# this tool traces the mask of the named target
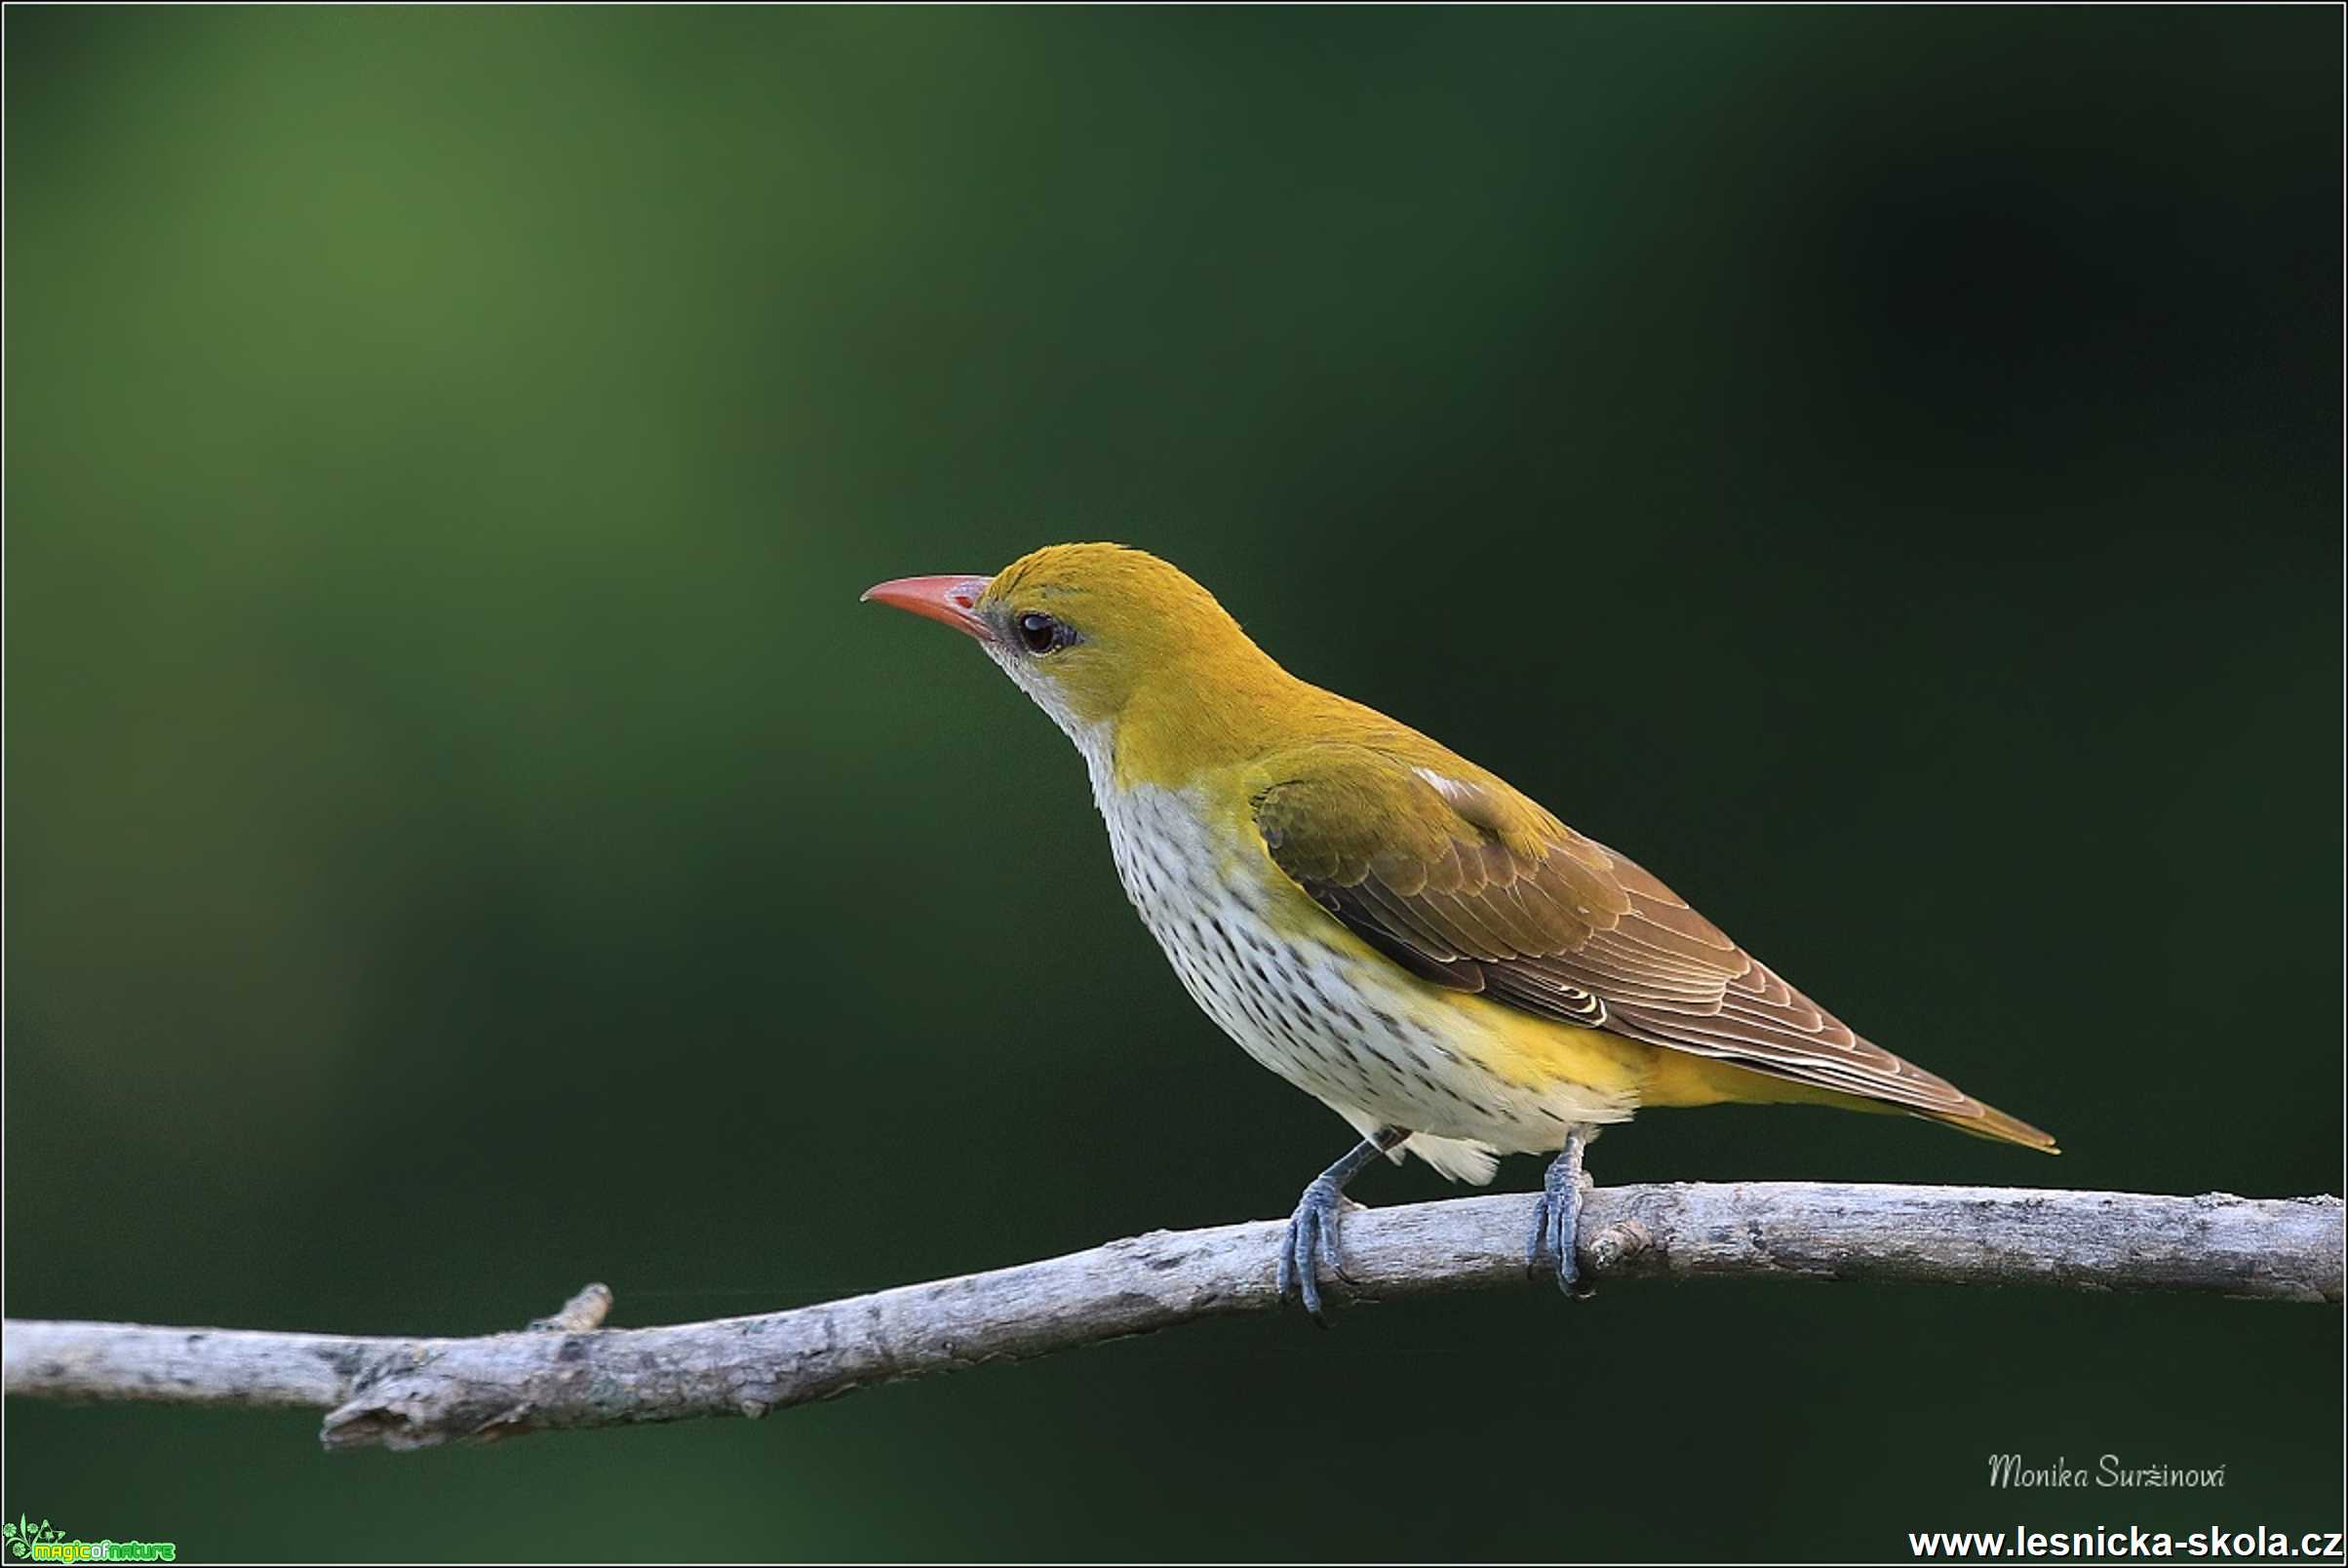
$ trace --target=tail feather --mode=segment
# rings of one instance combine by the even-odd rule
[[[1921,1112],[1917,1115],[1976,1137],[2018,1145],[2053,1155],[2061,1153],[2051,1134],[1982,1102],[1968,1099],[1963,1107],[1949,1112]]]

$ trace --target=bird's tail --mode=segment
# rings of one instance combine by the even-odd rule
[[[1962,1109],[1948,1112],[1917,1112],[1920,1116],[1976,1137],[2010,1143],[2051,1154],[2060,1154],[2054,1137],[2039,1128],[1981,1102],[1968,1099]]]

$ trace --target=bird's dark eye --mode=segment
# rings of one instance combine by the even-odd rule
[[[1074,639],[1066,625],[1048,614],[1031,611],[1019,615],[1015,623],[1020,640],[1032,654],[1042,655],[1066,646]]]

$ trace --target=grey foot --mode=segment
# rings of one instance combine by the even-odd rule
[[[1289,1222],[1279,1258],[1277,1285],[1282,1300],[1298,1297],[1312,1319],[1325,1328],[1329,1325],[1318,1279],[1319,1269],[1324,1260],[1333,1274],[1339,1271],[1336,1230],[1339,1216],[1347,1202],[1336,1183],[1325,1174],[1308,1185]]]
[[[1338,1216],[1347,1204],[1344,1186],[1363,1169],[1411,1136],[1405,1129],[1383,1125],[1325,1170],[1307,1187],[1293,1214],[1282,1242],[1277,1271],[1277,1290],[1281,1300],[1299,1296],[1307,1312],[1323,1327],[1329,1326],[1318,1283],[1319,1266],[1325,1260],[1332,1274],[1340,1273],[1336,1235]]]
[[[1584,1300],[1594,1293],[1594,1287],[1582,1280],[1577,1254],[1580,1216],[1587,1181],[1583,1170],[1584,1138],[1578,1133],[1570,1137],[1564,1149],[1547,1169],[1527,1251],[1528,1267],[1538,1270],[1546,1258],[1551,1263],[1559,1289],[1570,1297]]]

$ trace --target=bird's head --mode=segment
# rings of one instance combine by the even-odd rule
[[[953,575],[902,578],[874,586],[862,596],[952,626],[967,634],[1086,751],[1142,727],[1157,738],[1169,725],[1194,743],[1221,735],[1245,718],[1271,685],[1289,680],[1205,589],[1173,566],[1143,551],[1108,543],[1052,545],[1029,554],[992,576]]]

